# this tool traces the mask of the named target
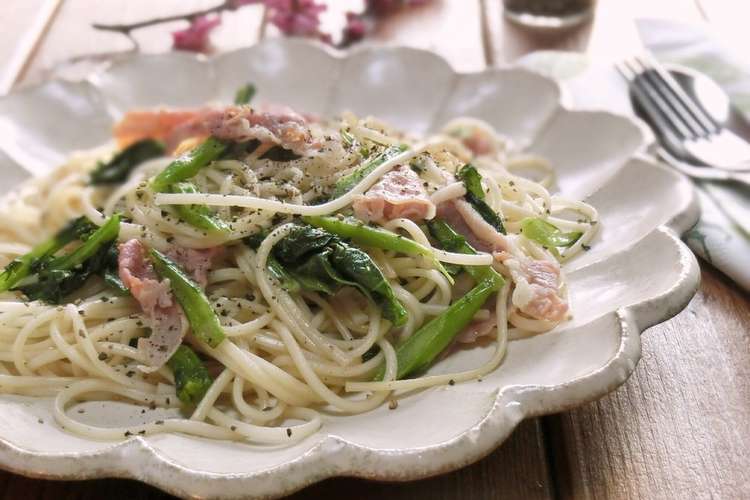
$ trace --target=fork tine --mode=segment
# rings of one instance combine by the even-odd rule
[[[671,97],[672,104],[681,106],[684,111],[689,114],[692,123],[698,126],[699,135],[703,135],[716,133],[720,130],[720,126],[695,101],[692,97],[688,95],[670,73],[664,69],[662,65],[649,54],[647,54],[640,58],[636,58],[642,66],[653,71],[652,75],[658,83],[658,87],[664,92]]]
[[[688,131],[687,137],[690,139],[696,139],[707,134],[693,116],[689,113],[685,107],[669,88],[663,80],[659,78],[654,69],[650,67],[637,57],[635,57],[632,62],[641,75],[645,85],[649,86],[680,120],[684,124]]]
[[[637,75],[623,62],[616,64],[615,66],[618,71],[629,84],[629,87],[636,101],[648,116],[656,130],[662,134],[669,134],[677,138],[675,127],[668,122],[663,115],[640,87],[635,85]]]
[[[643,72],[633,63],[627,60],[622,63],[634,76],[631,82],[631,86],[638,100],[655,123],[664,131],[668,130],[679,139],[685,139],[692,138],[694,135],[680,115],[676,113],[643,75]]]

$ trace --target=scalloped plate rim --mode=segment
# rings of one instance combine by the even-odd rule
[[[414,480],[454,470],[479,460],[499,446],[523,419],[569,409],[601,397],[622,384],[632,373],[641,355],[640,334],[646,329],[670,318],[686,306],[698,288],[700,277],[697,260],[677,236],[698,221],[698,207],[695,193],[691,190],[691,196],[671,219],[615,253],[623,252],[655,232],[663,232],[680,255],[682,267],[680,277],[671,288],[655,296],[601,315],[590,322],[612,315],[616,318],[620,327],[620,343],[614,355],[603,365],[591,372],[556,385],[514,385],[495,390],[491,408],[478,422],[450,440],[419,448],[386,450],[369,448],[329,434],[293,460],[255,472],[225,474],[195,470],[182,466],[155,450],[145,439],[138,437],[91,452],[50,453],[29,451],[0,437],[0,467],[32,477],[76,480],[109,477],[129,478],[146,482],[174,494],[229,498],[243,496],[251,487],[264,484],[265,490],[252,493],[260,497],[275,497],[288,494],[329,477],[348,476],[379,480],[401,481]],[[441,56],[427,50],[393,46],[367,46],[345,53],[319,43],[272,39],[253,46],[211,56],[179,53],[157,54],[134,54],[116,61],[80,82],[56,80],[65,84],[91,86],[104,97],[95,82],[99,74],[138,58],[180,57],[207,64],[231,53],[251,51],[264,44],[304,45],[316,47],[338,60],[365,52],[408,51],[442,61],[455,76],[516,71],[530,74],[553,84],[558,94],[558,104],[537,131],[541,131],[549,120],[559,112],[593,112],[606,114],[628,122],[641,132],[641,144],[637,151],[618,166],[617,171],[631,158],[640,158],[662,168],[643,155],[653,138],[645,124],[639,120],[605,110],[572,109],[569,91],[558,82],[527,68],[509,64],[471,72],[458,72]],[[24,87],[0,99],[5,100],[19,93],[31,93],[55,80]],[[372,461],[367,470],[358,470],[351,465],[363,454]],[[555,404],[531,401],[531,396],[541,393],[554,395]],[[429,453],[429,466],[405,464],[416,456],[423,458]],[[291,471],[284,485],[273,486],[273,476]],[[79,460],[83,467],[72,469],[59,463],[72,458]],[[226,489],[231,483],[233,491],[216,495],[216,489]],[[677,182],[687,182],[683,177],[670,170]],[[393,466],[393,457],[400,457],[397,465]],[[649,314],[643,311],[648,308],[657,308]],[[641,324],[640,317],[651,316]]]

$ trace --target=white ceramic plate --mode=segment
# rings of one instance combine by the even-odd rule
[[[111,122],[130,107],[155,105],[194,105],[213,100],[229,101],[238,86],[252,80],[259,89],[257,100],[278,102],[325,115],[349,109],[359,114],[372,114],[412,132],[424,133],[459,115],[479,116],[530,150],[550,158],[557,169],[559,190],[569,196],[585,198],[599,210],[601,227],[592,249],[567,266],[574,319],[551,333],[511,343],[504,365],[481,381],[430,389],[402,399],[396,411],[382,408],[368,414],[342,418],[327,417],[321,432],[289,448],[269,448],[176,435],[134,437],[119,443],[90,441],[65,432],[55,425],[49,399],[0,396],[0,465],[31,476],[77,479],[111,476],[137,478],[179,495],[207,497],[279,496],[330,476],[347,475],[387,480],[411,480],[458,468],[483,457],[500,444],[523,418],[560,411],[598,398],[625,382],[640,357],[640,332],[680,311],[694,294],[700,278],[695,258],[676,236],[694,224],[698,214],[690,182],[642,156],[649,139],[642,126],[628,118],[604,112],[570,110],[556,82],[526,70],[512,67],[459,75],[441,58],[429,52],[407,49],[369,49],[342,58],[316,46],[295,41],[274,40],[208,60],[181,53],[134,57],[80,83],[50,82],[0,99],[0,167],[6,188],[25,176],[25,170],[41,174],[60,162],[74,149],[91,147],[108,140]],[[478,347],[443,360],[433,371],[475,366],[491,352]],[[129,418],[124,404],[101,405],[86,413],[88,419],[112,422]]]

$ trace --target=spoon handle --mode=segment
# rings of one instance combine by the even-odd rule
[[[710,167],[702,167],[689,164],[678,159],[662,147],[658,147],[655,151],[657,157],[683,174],[692,178],[704,180],[709,180],[740,183],[747,187],[750,187],[750,172],[740,172],[723,170]]]

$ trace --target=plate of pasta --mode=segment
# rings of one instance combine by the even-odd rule
[[[348,475],[387,480],[414,479],[461,467],[494,450],[523,418],[563,410],[600,397],[625,382],[640,357],[640,332],[680,311],[698,285],[697,263],[678,237],[698,218],[692,188],[685,179],[644,157],[649,135],[632,119],[601,111],[573,110],[558,83],[516,66],[460,75],[435,54],[411,49],[367,49],[344,56],[305,42],[273,40],[209,59],[180,54],[133,57],[77,83],[52,81],[0,99],[0,163],[9,185],[33,173],[3,196],[0,212],[0,462],[4,467],[23,473],[55,478],[133,477],[180,495],[204,497],[280,496],[332,475]],[[430,81],[427,92],[414,82]]]

